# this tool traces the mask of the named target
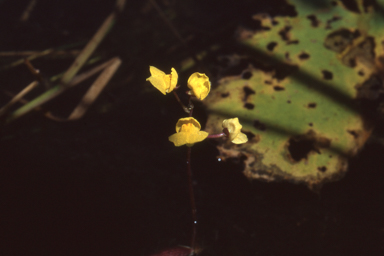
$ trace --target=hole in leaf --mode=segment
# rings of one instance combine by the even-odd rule
[[[253,124],[254,127],[259,130],[264,131],[266,130],[266,125],[258,120],[255,120]]]
[[[246,103],[245,102],[244,107],[250,110],[254,109],[254,104],[250,103]]]
[[[272,88],[276,91],[281,91],[285,90],[285,88],[281,86],[277,85]]]
[[[327,170],[328,169],[324,166],[320,166],[322,167],[318,167],[318,170],[321,172],[326,172]]]
[[[311,127],[313,127],[313,123],[311,123],[307,124]]]
[[[311,22],[311,26],[314,27],[318,27],[318,26],[320,22],[315,15],[308,15],[307,17]]]
[[[333,73],[329,71],[325,70],[323,70],[322,69],[323,79],[328,80],[332,80],[333,78]]]
[[[229,96],[231,94],[228,92],[224,93],[222,93],[221,96],[223,98],[225,98]]]
[[[285,26],[284,28],[280,30],[278,34],[280,35],[282,40],[285,41],[289,41],[289,36],[288,32],[293,28],[290,26]]]
[[[270,85],[272,84],[272,82],[267,80],[265,80],[264,83]]]
[[[242,78],[248,80],[252,77],[252,73],[249,71],[247,71],[242,74]]]
[[[320,148],[326,148],[330,147],[331,142],[329,139],[322,137],[317,137],[314,131],[310,130],[307,134],[293,137],[288,141],[288,150],[292,159],[295,161],[299,161],[302,159],[308,159],[308,154],[311,152],[315,152],[321,155]]]
[[[345,0],[341,0],[341,1],[345,7],[347,9],[351,11],[356,13],[360,13],[359,8],[357,2],[358,1]]]
[[[256,93],[255,91],[248,86],[244,86],[243,88],[245,96],[244,94],[244,96],[243,101],[246,102],[248,97],[251,95]]]
[[[291,100],[287,100],[287,103],[290,104],[291,102]]]
[[[314,141],[306,139],[304,139],[296,140],[292,138],[289,140],[289,144],[288,149],[293,160],[298,161],[300,161],[302,159],[307,159],[307,157],[310,151],[315,151],[316,149],[314,146]]]
[[[309,103],[308,106],[308,108],[316,108],[317,104],[315,103]]]
[[[300,54],[298,55],[300,56],[298,56],[300,60],[305,60],[309,59],[310,55],[304,52]]]
[[[275,42],[271,42],[267,45],[267,49],[272,52],[277,45],[277,43]]]
[[[360,70],[359,72],[358,70],[358,75],[360,76],[364,76],[365,75],[364,71]]]

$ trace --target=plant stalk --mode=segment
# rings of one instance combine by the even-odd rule
[[[187,147],[187,170],[189,187],[189,191],[191,208],[192,212],[193,228],[191,242],[191,251],[190,256],[196,255],[195,254],[196,235],[197,233],[197,214],[195,198],[194,193],[193,184],[193,180],[191,166],[191,147]]]

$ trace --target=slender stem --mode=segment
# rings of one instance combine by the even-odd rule
[[[191,100],[192,96],[190,95],[189,94],[188,100],[188,104],[189,116],[191,117],[192,115],[194,106]]]
[[[179,103],[183,109],[187,114],[190,114],[190,112],[188,108],[188,107],[185,106],[181,101],[175,90],[173,90],[173,93],[176,99]]]
[[[188,176],[189,190],[191,207],[192,211],[193,229],[191,241],[191,251],[190,256],[196,255],[195,254],[195,247],[197,228],[197,216],[196,212],[197,212],[196,208],[196,204],[194,195],[193,184],[192,174],[191,165],[191,147],[187,147],[187,170]]]
[[[225,136],[227,135],[223,132],[224,133],[216,134],[208,135],[207,139],[220,138]]]

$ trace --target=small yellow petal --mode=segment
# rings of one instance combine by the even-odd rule
[[[180,118],[177,123],[176,126],[176,132],[180,132],[181,131],[181,127],[185,124],[193,124],[198,130],[198,132],[201,128],[201,126],[200,124],[195,118],[191,117],[187,117],[185,118]]]
[[[171,68],[171,78],[169,90],[168,92],[169,92],[173,91],[176,86],[177,86],[178,78],[178,74],[174,68]]]
[[[208,93],[210,92],[211,84],[208,77],[205,74],[196,72],[189,77],[187,85],[190,89],[192,89],[193,94],[199,99],[202,100],[207,97]]]
[[[174,68],[171,69],[171,74],[166,74],[162,71],[153,66],[150,66],[150,69],[151,77],[147,78],[146,80],[151,82],[152,85],[165,95],[165,94],[170,92],[176,87],[178,78],[178,74]]]
[[[206,132],[204,131],[200,131],[196,133],[181,132],[177,133],[176,133],[170,136],[169,137],[169,141],[173,142],[175,146],[181,146],[186,144],[187,146],[191,146],[195,143],[202,141],[208,137],[206,136],[210,135]]]
[[[232,143],[237,144],[239,144],[246,143],[248,140],[247,136],[243,133],[239,133],[232,141]]]

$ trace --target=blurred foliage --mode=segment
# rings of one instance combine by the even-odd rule
[[[222,157],[237,157],[244,160],[246,176],[252,179],[275,180],[287,180],[297,183],[303,183],[312,188],[319,188],[324,182],[338,179],[343,176],[347,169],[347,158],[356,154],[362,147],[372,132],[373,122],[363,114],[362,100],[377,100],[383,91],[382,85],[383,33],[384,21],[382,9],[384,1],[373,3],[358,1],[353,4],[344,5],[342,1],[307,1],[293,0],[289,1],[295,8],[296,16],[272,17],[267,14],[254,14],[253,19],[260,22],[262,28],[257,31],[243,30],[239,32],[239,42],[249,48],[250,53],[258,58],[259,66],[251,65],[239,76],[221,78],[219,86],[213,90],[205,102],[209,115],[206,129],[210,132],[218,132],[221,128],[221,120],[233,116],[238,116],[251,142],[243,145],[220,144],[218,148]]]

